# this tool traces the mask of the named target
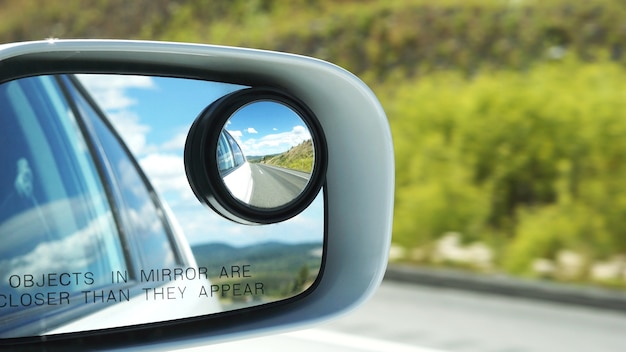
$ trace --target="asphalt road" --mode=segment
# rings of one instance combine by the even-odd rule
[[[385,281],[371,300],[361,307],[338,319],[307,330],[211,346],[211,351],[231,351],[248,349],[258,351],[322,351],[326,352],[339,351],[453,352],[460,351],[500,352],[579,351],[626,351],[626,313],[600,309],[450,289],[420,286],[414,284]]]
[[[266,208],[279,206],[287,203],[297,197],[305,187],[308,182],[310,175],[305,173],[261,164],[250,163],[253,182],[252,194],[250,200],[250,204],[254,206]]]

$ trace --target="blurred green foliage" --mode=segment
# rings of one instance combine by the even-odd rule
[[[567,248],[584,254],[589,260],[602,259],[626,252],[626,237],[622,233],[626,227],[626,125],[624,118],[626,110],[626,72],[620,65],[609,62],[585,63],[573,59],[538,64],[523,72],[506,70],[486,72],[470,80],[460,72],[439,72],[411,81],[390,85],[382,98],[390,116],[396,151],[397,165],[396,216],[394,220],[394,240],[408,247],[418,246],[432,242],[447,231],[461,232],[465,241],[483,241],[500,250],[498,261],[510,272],[529,274],[531,261],[536,258],[555,258],[558,250]]]
[[[7,1],[0,1],[0,42],[40,39],[49,37],[70,38],[78,37],[173,40],[243,46],[293,52],[330,60],[365,78],[369,82],[388,79],[395,71],[404,76],[413,76],[441,69],[454,69],[473,75],[486,68],[523,69],[565,49],[585,61],[597,59],[601,55],[621,62],[625,60],[626,30],[623,20],[626,16],[626,3],[619,0],[570,1],[566,0],[402,0],[395,1],[355,0],[334,1],[326,0],[139,0],[130,2],[122,0],[91,1],[71,0],[60,1],[36,0]]]
[[[431,262],[428,252],[445,232],[459,232],[464,243],[484,242],[495,251],[495,268],[520,275],[538,275],[532,266],[536,259],[556,260],[564,249],[577,252],[587,264],[626,254],[626,127],[626,67],[626,2],[619,0],[570,1],[566,0],[402,0],[398,1],[264,0],[196,0],[82,1],[0,0],[0,42],[61,37],[117,38],[172,40],[243,46],[299,53],[329,60],[359,75],[378,94],[389,117],[396,150],[397,178],[394,243],[427,251],[420,261]],[[585,272],[574,279],[587,279]]]

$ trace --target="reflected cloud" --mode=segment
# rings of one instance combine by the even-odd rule
[[[166,194],[172,192],[176,192],[179,199],[190,200],[194,200],[195,197],[189,186],[184,170],[184,160],[182,156],[174,154],[169,154],[153,153],[139,160],[141,167],[150,177],[155,188],[162,194]]]
[[[150,126],[140,122],[140,117],[129,109],[139,103],[139,100],[130,96],[128,89],[148,89],[155,90],[157,87],[152,78],[147,76],[105,75],[77,75],[78,79],[83,83],[103,110],[105,110],[109,119],[120,134],[131,151],[136,154],[141,154],[145,152],[147,147],[146,138],[146,134],[150,132]]]
[[[182,153],[184,151],[184,147],[186,142],[187,134],[187,130],[185,126],[181,126],[182,132],[178,132],[174,137],[162,144],[159,148],[159,150],[164,151],[178,151]]]
[[[244,226],[236,224],[219,216],[213,212],[207,212],[194,198],[194,202],[179,202],[174,211],[174,205],[170,204],[190,243],[222,242],[237,246],[248,246],[256,243],[271,242],[294,243],[306,243],[323,242],[324,224],[323,196],[322,192],[305,211],[293,218],[280,223],[260,226]]]
[[[301,143],[312,138],[310,133],[306,127],[298,125],[293,127],[291,131],[287,132],[268,134],[260,138],[249,138],[244,141],[242,131],[228,131],[238,142],[246,155],[254,156],[258,156],[276,154],[284,152]],[[252,133],[248,131],[249,134],[256,134],[256,131]]]
[[[130,150],[136,155],[140,155],[150,151],[146,140],[146,136],[151,130],[150,126],[140,123],[140,119],[138,115],[129,111],[124,110],[120,111],[112,111],[107,114],[109,120],[116,128],[116,129]]]
[[[138,100],[131,97],[127,92],[130,89],[136,88],[143,89],[155,89],[156,85],[151,77],[145,76],[111,75],[77,75],[78,79],[85,85],[103,109],[108,111],[125,109],[138,103]]]
[[[17,256],[15,252],[5,253],[0,257],[9,259],[0,261],[0,277],[7,283],[9,276],[16,274],[32,274],[68,272],[75,272],[81,269],[86,269],[99,262],[109,253],[107,241],[102,237],[114,235],[116,231],[112,218],[112,214],[108,211],[94,218],[83,227],[67,235],[61,234],[47,241],[42,241],[42,225],[32,219],[38,219],[40,211],[46,219],[54,219],[59,224],[72,224],[76,222],[77,212],[84,212],[89,209],[81,199],[64,199],[43,205],[38,208],[32,208],[18,214],[0,224],[0,233],[13,233],[11,237],[6,239],[4,246],[13,250],[17,248],[24,248],[31,243],[38,243],[35,247]],[[122,263],[109,263],[108,267],[116,266]]]

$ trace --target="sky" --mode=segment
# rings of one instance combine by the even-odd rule
[[[310,132],[301,118],[290,108],[277,102],[269,101],[260,101],[248,105],[235,112],[227,123],[226,128],[230,133],[238,141],[246,156],[262,156],[282,153],[306,140],[311,139]]]
[[[79,75],[80,80],[105,112],[128,146],[160,195],[168,204],[182,228],[190,244],[220,242],[241,246],[270,241],[278,241],[288,243],[323,242],[323,198],[321,194],[304,212],[289,220],[278,224],[251,226],[238,224],[222,218],[197,200],[190,188],[184,172],[184,146],[188,130],[195,119],[211,103],[222,96],[245,87],[230,84],[186,79],[140,76],[104,75]],[[283,151],[310,138],[310,134],[300,118],[284,106],[270,102],[260,102],[243,108],[236,112],[226,128],[237,139],[246,155],[253,156],[271,154]]]

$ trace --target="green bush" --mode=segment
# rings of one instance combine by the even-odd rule
[[[496,70],[468,80],[461,72],[443,72],[423,77],[411,83],[389,87],[390,94],[383,96],[389,115],[395,142],[397,167],[396,211],[394,235],[396,241],[411,246],[427,246],[448,230],[462,233],[465,239],[480,239],[488,243],[505,244],[499,256],[506,270],[526,274],[533,259],[553,256],[557,249],[582,249],[589,258],[596,259],[626,252],[626,237],[622,234],[626,224],[626,124],[623,120],[626,109],[626,70],[611,62],[583,63],[574,59],[537,64],[526,72]]]
[[[396,69],[410,77],[444,69],[460,70],[471,77],[488,68],[527,69],[535,63],[569,52],[586,61],[593,61],[603,56],[619,62],[626,62],[626,33],[623,29],[623,20],[626,16],[626,2],[619,0],[596,0],[592,1],[550,0],[499,1],[489,0],[435,0],[363,1],[304,0],[294,1],[258,0],[139,0],[132,2],[117,0],[87,2],[78,0],[58,1],[24,0],[18,2],[0,1],[0,42],[42,39],[48,37],[126,38],[172,40],[253,47],[291,52],[314,56],[334,62],[368,79],[370,83],[387,80]]]
[[[573,251],[581,255],[587,266],[592,259],[605,259],[607,254],[612,250],[614,241],[611,237],[617,233],[611,234],[607,224],[606,217],[594,208],[588,206],[582,202],[546,206],[535,209],[519,209],[518,224],[515,230],[515,235],[503,257],[503,265],[506,270],[512,273],[528,276],[539,276],[532,269],[533,261],[537,259],[547,259],[553,261],[558,261],[559,252],[566,250]],[[585,272],[579,272],[576,277],[571,278],[581,279],[585,278]]]

